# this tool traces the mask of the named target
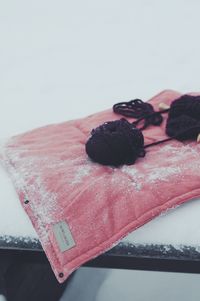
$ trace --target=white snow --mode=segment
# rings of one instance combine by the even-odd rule
[[[170,176],[180,174],[180,168],[176,167],[159,167],[159,169],[158,169],[149,175],[148,180],[151,183],[153,183],[157,181],[157,180],[161,180],[166,181],[164,180],[169,180],[169,178]]]
[[[69,283],[60,301],[116,301],[114,300],[121,301],[125,300],[128,301],[141,301],[145,300],[154,301],[189,301],[187,300],[195,301],[199,300],[200,294],[199,285],[200,275],[196,274],[187,274],[155,272],[147,271],[149,272],[141,271],[119,270],[87,268],[80,268],[76,273]]]
[[[199,217],[200,203],[199,199],[194,199],[174,209],[171,209],[164,213],[160,216],[154,219],[150,222],[139,228],[135,231],[128,235],[123,241],[126,242],[144,244],[172,244],[175,248],[180,249],[182,245],[190,245],[196,247],[199,251],[200,241],[200,224]]]
[[[199,91],[200,45],[198,37],[200,24],[199,13],[200,3],[195,0],[186,1],[182,0],[167,1],[151,0],[132,1],[128,0],[77,1],[51,0],[39,0],[31,1],[21,0],[17,1],[4,1],[0,3],[0,35],[1,39],[0,60],[0,137],[5,137],[23,132],[39,126],[82,117],[110,107],[116,102],[129,100],[138,97],[145,100],[164,89],[169,88],[183,92]],[[200,200],[193,200],[145,225],[128,236],[126,240],[136,243],[168,243],[176,245],[187,244],[200,245],[200,221],[199,217],[200,207]],[[12,185],[4,170],[0,167],[0,235],[11,235],[37,237],[35,232],[28,218],[22,209]],[[76,181],[80,181],[87,171],[79,170]],[[135,183],[137,190],[142,189]],[[160,175],[154,175],[153,180]],[[168,173],[175,172],[168,169]]]
[[[92,168],[92,166],[83,165],[83,166],[78,167],[77,172],[75,176],[72,180],[72,184],[82,183],[81,182],[83,181],[85,176],[89,175],[90,172]]]
[[[22,208],[10,179],[4,169],[0,165],[0,183],[1,187],[0,192],[0,210],[1,214],[0,223],[0,236],[8,235],[19,236],[29,236],[33,238],[38,236],[37,235],[28,217],[25,213],[23,208]]]

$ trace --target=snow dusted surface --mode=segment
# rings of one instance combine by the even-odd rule
[[[199,231],[200,223],[198,216],[199,216],[200,206],[200,199],[196,199],[188,202],[174,209],[169,210],[165,213],[151,221],[135,231],[129,234],[124,240],[126,242],[146,244],[171,244],[178,249],[179,249],[181,245],[187,245],[196,246],[199,250],[200,240],[200,235]]]
[[[28,217],[21,206],[11,181],[4,169],[0,166],[0,181],[1,185],[0,196],[0,210],[1,214],[0,225],[0,236],[8,235],[19,236],[25,236],[38,237]]]
[[[116,102],[128,100],[138,97],[145,100],[153,96],[162,90],[168,88],[184,92],[200,90],[198,72],[200,65],[199,55],[200,51],[200,44],[195,29],[199,28],[199,2],[194,0],[188,1],[179,0],[171,1],[148,0],[134,1],[120,1],[116,0],[104,1],[53,1],[37,0],[33,2],[20,0],[11,4],[5,1],[0,4],[0,34],[1,38],[0,59],[0,137],[4,138],[16,134],[47,124],[60,122],[70,119],[79,118],[110,107]],[[193,200],[155,219],[129,235],[125,240],[135,243],[151,243],[181,245],[200,245],[200,200]],[[29,236],[35,238],[37,236],[27,216],[22,209],[10,180],[4,170],[0,167],[0,235]]]
[[[116,301],[114,300],[123,301],[123,300],[130,301],[170,301],[189,301],[197,301],[200,297],[199,285],[200,275],[196,274],[171,273],[161,272],[141,271],[110,269],[102,269],[88,268],[84,267],[79,269],[69,283],[60,301]]]

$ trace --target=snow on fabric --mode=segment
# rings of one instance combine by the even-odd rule
[[[85,152],[85,144],[90,134],[91,130],[103,122],[120,118],[110,109],[78,120],[70,121],[64,123],[46,126],[11,138],[1,148],[1,161],[10,175],[20,199],[21,203],[31,220],[37,232],[44,250],[49,260],[53,270],[59,282],[63,282],[74,270],[87,261],[97,256],[110,248],[126,235],[168,209],[177,206],[190,199],[200,196],[200,163],[199,159],[200,145],[195,142],[185,142],[171,141],[163,145],[158,145],[149,149],[145,157],[139,159],[134,165],[117,168],[99,165],[90,161]],[[54,231],[54,226],[63,221],[65,222],[75,243],[71,248],[61,251],[60,245]],[[145,144],[165,138],[165,121],[160,127],[152,126],[144,130]],[[170,103],[181,94],[171,91],[164,91],[149,101],[157,108],[159,102]]]

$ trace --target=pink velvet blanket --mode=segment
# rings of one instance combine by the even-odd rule
[[[188,142],[182,143],[174,140],[148,149],[146,156],[137,160],[134,165],[117,168],[103,166],[90,161],[85,152],[85,144],[92,129],[107,121],[118,119],[122,117],[115,114],[111,109],[91,115],[85,118],[47,126],[10,138],[1,150],[1,160],[11,176],[22,205],[30,218],[39,236],[41,243],[59,282],[63,282],[73,271],[87,261],[106,251],[127,234],[147,222],[167,209],[174,207],[190,199],[200,196],[200,145],[195,142]],[[165,122],[160,126],[151,126],[144,131],[145,144],[166,138]],[[171,91],[164,91],[150,100],[156,110],[159,102],[171,103],[171,101],[179,97],[179,93]],[[164,115],[165,121],[168,116]]]

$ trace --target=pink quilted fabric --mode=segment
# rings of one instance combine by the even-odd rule
[[[167,209],[178,205],[190,199],[200,196],[200,145],[195,142],[185,142],[171,141],[167,143],[149,148],[145,158],[138,159],[135,165],[117,168],[107,167],[91,162],[85,152],[85,145],[91,130],[104,122],[121,118],[110,109],[105,111],[91,115],[82,119],[70,121],[64,123],[46,126],[9,139],[1,151],[1,160],[11,176],[22,205],[30,218],[39,236],[41,243],[59,282],[63,282],[73,271],[87,261],[106,251],[127,234],[147,222]],[[165,121],[160,127],[152,126],[144,131],[145,144],[165,138]],[[169,103],[179,97],[179,93],[171,91],[164,91],[150,100],[156,109],[159,102]],[[165,120],[168,115],[164,115]]]

